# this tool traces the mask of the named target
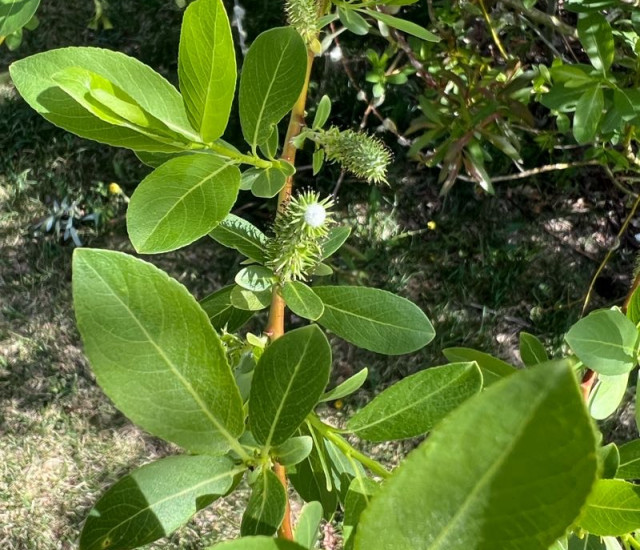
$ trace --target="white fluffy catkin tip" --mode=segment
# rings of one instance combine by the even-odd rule
[[[306,209],[304,213],[304,220],[306,224],[313,228],[321,227],[324,223],[326,218],[326,210],[321,204],[315,203],[309,205]]]

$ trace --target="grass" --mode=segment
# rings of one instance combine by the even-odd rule
[[[82,352],[73,317],[70,288],[71,246],[52,234],[36,236],[33,227],[49,213],[54,200],[81,197],[84,212],[112,208],[112,219],[99,233],[88,225],[81,226],[81,236],[88,245],[132,252],[125,234],[122,203],[100,191],[111,181],[117,181],[129,195],[146,172],[131,153],[77,139],[49,125],[19,100],[8,84],[0,89],[0,537],[0,547],[9,550],[57,550],[74,548],[82,521],[100,493],[123,474],[175,449],[133,427],[108,401],[97,386]],[[389,188],[377,189],[346,179],[340,194],[340,216],[355,227],[348,245],[334,259],[337,283],[370,285],[398,292],[419,304],[434,321],[438,337],[429,347],[408,357],[388,358],[358,350],[333,337],[335,383],[367,365],[372,373],[363,391],[326,411],[338,423],[392,381],[444,360],[440,350],[450,346],[476,347],[517,363],[517,336],[522,329],[540,336],[553,352],[561,347],[563,333],[579,316],[586,287],[625,215],[625,203],[597,172],[564,173],[561,179],[534,180],[517,186],[500,185],[497,198],[479,196],[462,183],[446,198],[438,197],[435,174],[406,162],[399,150]],[[137,2],[111,1],[114,31],[93,33],[85,28],[91,14],[90,1],[76,6],[45,0],[41,10],[42,27],[30,34],[18,53],[0,53],[0,71],[14,58],[65,44],[90,44],[121,49],[144,60],[175,81],[175,63],[180,13],[169,0]],[[188,249],[151,259],[200,297],[231,281],[239,266],[236,256],[205,239]],[[236,536],[244,491],[211,507],[157,548],[200,550],[216,541]],[[618,304],[626,291],[638,244],[633,238],[626,238],[603,278],[594,305]],[[312,89],[315,95],[334,94],[336,119],[350,124],[361,116],[362,108],[335,67],[326,66],[337,74]],[[415,442],[369,447],[375,456],[393,465]],[[266,208],[255,210],[251,197],[241,206],[266,228],[273,212]],[[338,175],[333,165],[319,178],[319,188],[330,192]],[[249,20],[251,33],[276,21]],[[624,438],[623,422],[610,428],[615,437]],[[256,0],[254,13],[275,12]],[[301,187],[312,183],[304,170],[298,180]]]

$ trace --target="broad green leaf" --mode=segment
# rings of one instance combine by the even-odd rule
[[[39,6],[40,0],[0,0],[0,36],[5,37],[17,31],[29,23],[34,16]]]
[[[282,539],[276,539],[271,537],[261,536],[255,537],[245,537],[235,540],[221,543],[209,548],[208,550],[306,550],[305,548],[293,542]]]
[[[226,247],[238,250],[243,255],[259,263],[266,263],[266,249],[268,242],[267,236],[249,222],[233,214],[229,214],[226,218],[221,221],[209,234],[214,240]]]
[[[602,89],[598,84],[585,90],[577,101],[576,106],[573,124],[573,134],[577,142],[582,145],[586,144],[594,140],[602,114],[604,106],[604,98]]]
[[[313,439],[309,436],[300,436],[298,437],[292,437],[277,447],[273,448],[272,454],[281,465],[290,466],[300,463],[309,456],[313,447]]]
[[[322,518],[322,507],[321,502],[313,501],[305,504],[302,508],[297,521],[294,533],[294,538],[295,542],[308,549],[313,549],[318,538],[320,525]]]
[[[592,534],[603,536],[620,536],[631,532],[640,529],[640,486],[620,480],[602,479],[597,482],[584,507],[581,515],[577,523],[583,529]]]
[[[327,259],[341,248],[348,238],[351,232],[351,228],[347,226],[338,226],[330,229],[327,239],[322,245],[323,255],[322,254],[323,259]]]
[[[130,129],[114,126],[93,115],[59,87],[52,76],[72,66],[95,72],[122,90],[148,113],[182,135],[198,139],[188,120],[181,95],[170,83],[152,69],[135,59],[121,53],[97,48],[73,47],[43,52],[13,63],[10,68],[11,78],[17,89],[30,106],[52,123],[80,136],[111,145],[146,151],[179,151],[180,147],[165,144]]]
[[[341,503],[344,504],[347,492],[350,484],[354,478],[361,477],[365,477],[365,471],[359,462],[349,458],[338,446],[331,441],[321,437],[317,437],[319,450],[324,456],[330,472],[332,485],[338,493]],[[347,444],[343,437],[337,436],[338,438],[343,440]]]
[[[283,287],[281,291],[286,304],[291,310],[295,314],[303,318],[311,320],[316,320],[320,318],[324,312],[324,305],[321,300],[310,287],[303,283],[298,281],[287,282]]]
[[[599,536],[593,535],[587,533],[581,538],[574,534],[569,537],[567,550],[609,550]]]
[[[431,323],[424,313],[410,301],[386,291],[372,288],[349,286],[320,286],[313,289],[324,303],[325,311],[317,322],[335,334],[357,346],[372,351],[389,355],[398,355],[413,352],[427,345],[436,334]]]
[[[286,503],[286,494],[282,484],[274,472],[267,467],[263,467],[257,479],[252,485],[252,492],[243,515],[241,525],[241,533],[242,537],[254,535],[274,535],[284,518]]]
[[[324,126],[328,119],[331,113],[331,109],[332,105],[331,99],[327,95],[323,95],[317,106],[312,126],[312,130],[319,130]]]
[[[240,173],[237,167],[215,156],[192,155],[175,158],[165,163],[155,170],[140,183],[131,198],[127,213],[127,229],[133,245],[139,253],[157,253],[171,251],[187,245],[210,232],[216,225],[226,217],[236,200],[239,191]]]
[[[290,331],[270,345],[261,356],[255,371],[249,403],[249,420],[252,433],[257,441],[267,447],[284,443],[295,431],[314,408],[322,394],[328,381],[331,364],[331,349],[325,336],[316,325],[306,327]]]
[[[165,458],[142,467],[121,479],[104,494],[91,511],[83,528],[80,540],[80,550],[122,550],[136,548],[168,535],[187,522],[195,513],[226,493],[233,486],[234,478],[246,468],[237,466],[227,457],[177,456]]]
[[[195,129],[199,131],[205,143],[212,142],[222,136],[227,125],[235,92],[237,74],[234,46],[229,21],[222,0],[198,0],[189,5],[185,12],[181,29],[178,70],[181,90],[189,119]]]
[[[589,411],[592,417],[597,420],[603,420],[615,412],[624,397],[628,384],[629,373],[611,376],[599,375],[598,380],[595,387],[590,394],[588,404]]]
[[[618,448],[613,442],[609,444],[598,448],[598,459],[601,466],[601,472],[600,477],[604,479],[612,479],[617,477],[617,473],[620,462],[620,454]]]
[[[451,362],[471,362],[475,361],[479,366],[482,373],[483,381],[483,386],[486,387],[500,380],[517,372],[516,368],[505,362],[488,354],[468,348],[448,348],[443,350],[443,355]]]
[[[272,291],[268,290],[260,292],[257,292],[245,289],[237,285],[232,288],[230,295],[231,305],[241,310],[252,311],[258,311],[266,308],[270,305],[272,297]]]
[[[270,159],[274,159],[277,155],[280,139],[278,126],[275,125],[269,137],[266,142],[259,146],[260,150],[264,156]]]
[[[356,477],[351,482],[347,491],[344,506],[343,535],[343,548],[346,550],[352,550],[354,547],[356,530],[362,513],[369,504],[373,495],[377,492],[379,488],[378,484],[368,478],[360,477]]]
[[[307,51],[303,40],[293,27],[282,27],[268,30],[257,37],[246,54],[242,70],[239,92],[239,113],[244,138],[254,150],[268,139],[275,125],[292,109],[302,91],[306,76],[307,66]]]
[[[356,550],[394,550],[401,548],[420,550],[536,550],[546,548],[563,535],[578,515],[596,479],[597,467],[594,430],[588,417],[575,376],[570,368],[547,364],[511,375],[469,400],[444,419],[425,442],[412,452],[385,483],[361,516],[355,546]]]
[[[611,26],[605,17],[602,13],[591,13],[579,18],[577,26],[578,34],[580,41],[592,64],[598,70],[604,72],[608,71],[614,60],[615,54],[615,50],[613,34]]]
[[[366,9],[367,10],[360,10],[388,26],[429,42],[439,42],[441,38],[413,22],[392,16],[382,12]]]
[[[339,7],[338,10],[340,21],[348,30],[357,35],[363,36],[367,34],[370,28],[369,24],[356,10]]]
[[[313,273],[314,276],[320,277],[331,276],[333,273],[333,269],[327,264],[322,262],[318,264],[318,265]]]
[[[571,327],[565,338],[574,353],[585,365],[598,373],[611,376],[627,373],[637,365],[636,352],[638,332],[634,324],[630,321],[617,309],[610,310],[599,310],[590,314]]]
[[[525,366],[533,366],[548,361],[548,356],[543,344],[538,338],[533,335],[523,331],[521,332],[519,337],[520,345],[520,356]]]
[[[640,479],[640,439],[637,439],[624,444],[619,448],[620,462],[617,471],[616,477],[623,479],[631,480]]]
[[[358,390],[364,383],[368,375],[368,370],[366,367],[361,370],[331,390],[325,393],[319,401],[322,402],[335,401],[351,394]]]
[[[239,309],[235,307],[231,304],[231,295],[234,285],[230,285],[211,294],[199,302],[200,306],[208,316],[213,327],[217,330],[221,330],[225,329],[229,332],[236,332],[253,316],[253,312]]]
[[[359,410],[347,423],[347,428],[361,438],[373,441],[386,441],[414,437],[428,432],[443,418],[471,396],[479,392],[482,387],[482,375],[476,363],[456,363],[427,369],[403,379],[385,390],[363,409]]]
[[[213,329],[206,314],[184,287],[151,264],[119,252],[77,248],[73,258],[73,297],[78,327],[84,343],[84,348],[100,386],[122,412],[134,422],[152,434],[177,444],[194,453],[223,453],[238,446],[236,439],[244,432],[244,416],[240,396],[219,338]]]
[[[287,176],[283,171],[276,166],[265,169],[252,169],[256,174],[251,187],[251,191],[254,196],[262,198],[271,198],[277,195],[279,192],[286,184]]]
[[[211,156],[211,155],[227,159],[216,154],[209,150],[203,149],[198,150],[190,150],[171,152],[158,152],[136,151],[135,154],[142,163],[153,168],[157,168],[171,159],[181,156],[186,156],[198,154]]]
[[[640,286],[638,286],[633,292],[629,301],[627,308],[626,314],[629,319],[637,326],[640,322]]]
[[[272,270],[263,266],[257,265],[251,265],[244,268],[238,272],[235,278],[235,281],[237,285],[245,289],[260,293],[265,291],[269,291],[277,280]]]

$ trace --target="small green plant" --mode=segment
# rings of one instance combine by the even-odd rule
[[[73,294],[78,326],[99,385],[125,415],[146,431],[181,447],[186,453],[150,463],[122,478],[101,497],[89,514],[80,537],[81,550],[134,549],[169,535],[203,508],[233,491],[244,477],[252,488],[241,523],[241,538],[214,546],[220,550],[295,550],[315,548],[319,524],[342,510],[343,547],[359,550],[422,549],[560,549],[587,537],[608,544],[638,545],[631,533],[640,528],[640,493],[628,480],[639,478],[637,441],[621,448],[599,445],[583,397],[596,417],[619,406],[621,387],[638,362],[640,295],[631,295],[626,317],[619,309],[597,311],[580,321],[566,336],[572,353],[552,360],[535,336],[522,334],[523,371],[479,351],[458,348],[445,350],[449,364],[425,369],[385,390],[340,429],[323,421],[315,411],[322,403],[343,398],[360,388],[367,376],[366,369],[327,391],[333,355],[325,330],[357,346],[380,354],[399,355],[415,352],[433,340],[435,330],[426,315],[409,300],[375,288],[318,284],[331,270],[329,259],[347,240],[351,229],[335,222],[332,200],[312,191],[294,192],[296,146],[308,139],[316,143],[315,170],[319,170],[325,157],[372,182],[385,182],[389,152],[377,141],[349,130],[326,129],[331,101],[322,98],[310,129],[304,121],[310,75],[323,25],[337,18],[358,33],[373,20],[429,40],[434,36],[387,13],[384,7],[410,4],[410,0],[362,3],[290,0],[285,7],[293,26],[270,29],[254,40],[243,62],[238,93],[240,123],[246,143],[238,148],[223,140],[235,94],[237,73],[230,25],[221,0],[195,0],[185,11],[179,51],[180,92],[148,66],[120,53],[90,48],[69,48],[41,53],[11,66],[12,81],[29,104],[51,122],[84,137],[134,150],[153,169],[132,195],[127,214],[128,235],[138,254],[155,254],[179,249],[206,235],[244,257],[233,283],[198,302],[185,287],[151,264],[123,252],[76,249],[73,262]],[[373,442],[396,440],[431,434],[394,472],[352,446],[345,433]],[[263,198],[278,197],[278,211],[269,234],[230,212],[241,189]],[[256,311],[269,309],[269,320],[261,335],[238,332]],[[295,526],[288,504],[289,483],[306,503]],[[311,323],[285,332],[286,309]],[[285,140],[279,140],[278,123],[290,114]]]

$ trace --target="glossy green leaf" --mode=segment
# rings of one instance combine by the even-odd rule
[[[319,401],[322,402],[334,401],[350,395],[362,387],[368,375],[368,368],[365,367],[361,370],[331,390],[325,393]]]
[[[292,312],[305,319],[316,320],[320,318],[324,312],[324,305],[321,300],[310,287],[303,283],[298,281],[292,281],[285,284],[282,288],[282,295],[287,305]]]
[[[338,226],[330,229],[327,239],[322,245],[323,255],[323,259],[327,259],[341,248],[348,238],[351,232],[351,228],[348,226]]]
[[[0,0],[0,36],[5,37],[17,31],[29,23],[34,16],[39,6],[40,0]]]
[[[360,477],[356,477],[351,481],[345,498],[344,509],[343,532],[343,546],[344,550],[352,550],[354,547],[356,530],[362,513],[369,504],[373,495],[377,492],[379,488],[378,484],[368,478]]]
[[[389,355],[398,355],[413,352],[427,345],[436,335],[431,323],[422,310],[410,301],[386,291],[372,288],[349,286],[320,286],[313,289],[324,303],[325,311],[317,322],[335,334],[357,346],[372,351]]]
[[[370,28],[369,23],[355,10],[346,8],[338,7],[338,13],[340,21],[348,30],[357,35],[363,36],[367,34]]]
[[[207,143],[213,141],[222,136],[227,125],[235,92],[237,73],[234,46],[229,21],[222,0],[196,0],[187,7],[184,15],[180,37],[179,60],[178,72],[181,90],[190,122]]]
[[[254,149],[268,139],[275,125],[292,109],[302,90],[306,76],[307,64],[307,53],[304,41],[293,27],[282,27],[268,30],[259,35],[253,43],[246,55],[242,69],[239,92],[239,106],[240,120],[244,137],[247,142]]]
[[[617,472],[616,477],[623,479],[631,480],[640,479],[640,439],[637,439],[624,444],[619,449],[620,460]]]
[[[222,245],[236,250],[245,256],[259,263],[266,263],[266,249],[268,240],[264,233],[249,222],[233,214],[229,214],[208,234],[215,240]]]
[[[168,535],[187,522],[195,513],[226,493],[233,486],[234,478],[245,469],[237,466],[227,457],[212,457],[204,456],[176,456],[165,458],[142,467],[121,479],[104,494],[91,511],[83,528],[80,540],[80,550],[123,550],[136,548]]]
[[[640,486],[620,480],[604,479],[598,481],[589,497],[581,515],[578,521],[578,525],[589,533],[602,536],[620,536],[631,532],[640,529]]]
[[[285,466],[291,466],[300,463],[308,457],[313,447],[313,439],[309,436],[301,436],[297,437],[292,437],[277,447],[274,447],[272,453],[273,455],[279,463]]]
[[[208,316],[213,327],[217,330],[221,330],[225,329],[229,332],[236,332],[253,316],[253,312],[239,309],[235,307],[231,304],[231,295],[234,285],[230,285],[211,294],[199,302],[200,306]]]
[[[638,332],[634,324],[630,321],[617,309],[595,311],[579,321],[570,329],[565,338],[574,353],[585,365],[598,373],[611,376],[628,373],[637,364],[636,351]]]
[[[179,151],[183,146],[165,144],[133,130],[109,124],[89,112],[59,87],[52,76],[72,66],[95,72],[125,92],[145,111],[178,133],[196,140],[196,135],[188,120],[181,95],[170,83],[152,69],[135,59],[121,53],[97,48],[71,47],[43,52],[15,62],[10,67],[11,78],[17,89],[30,106],[52,123],[80,136],[111,145],[146,151]]]
[[[626,314],[629,319],[637,326],[640,322],[640,286],[638,286],[633,292],[629,301],[627,308]]]
[[[591,13],[579,18],[577,26],[578,34],[580,41],[592,64],[597,70],[605,72],[610,68],[614,60],[615,54],[615,50],[613,34],[611,26],[605,17],[603,13]]]
[[[429,42],[439,42],[441,38],[413,22],[403,19],[378,11],[367,9],[362,11],[368,15],[380,21],[388,26]]]
[[[601,472],[600,477],[604,479],[612,479],[617,477],[617,473],[620,462],[620,454],[618,448],[613,442],[609,444],[598,448],[598,459],[601,466]]]
[[[255,177],[252,182],[251,191],[254,196],[262,198],[271,198],[277,195],[286,184],[287,176],[282,170],[275,166],[267,169],[260,169],[258,168],[250,170],[255,172]]]
[[[576,106],[573,124],[573,134],[577,142],[582,145],[586,144],[594,140],[602,116],[602,112],[604,107],[604,97],[602,89],[598,84],[585,90],[577,101]]]
[[[228,215],[237,198],[239,189],[240,173],[237,167],[215,156],[192,155],[175,158],[163,164],[142,181],[132,196],[127,213],[127,227],[131,241],[137,251],[141,253],[157,253],[171,251],[187,245],[208,233]]]
[[[280,445],[291,436],[317,404],[327,384],[331,365],[331,349],[325,336],[317,326],[312,325],[288,332],[270,345],[261,356],[255,371],[249,404],[249,419],[252,433],[257,441],[265,446]]]
[[[273,471],[267,467],[263,467],[258,477],[252,485],[252,491],[243,515],[241,525],[241,536],[264,535],[271,535],[275,534],[284,517],[286,504],[286,496],[284,488],[281,482]]]
[[[268,290],[259,292],[252,291],[236,285],[232,288],[230,295],[231,305],[241,310],[252,311],[258,311],[266,308],[270,305],[272,297],[272,291]]]
[[[260,293],[265,291],[269,291],[277,280],[272,270],[263,266],[257,265],[251,265],[244,268],[238,272],[235,278],[235,281],[237,285],[245,289]]]
[[[517,372],[513,366],[501,360],[490,355],[473,349],[459,347],[461,348],[448,348],[443,350],[443,355],[451,362],[471,362],[475,361],[479,366],[482,373],[483,381],[483,386],[486,387],[500,380]]]
[[[412,453],[385,483],[361,516],[355,546],[357,550],[395,550],[402,547],[417,550],[538,550],[546,548],[563,535],[578,515],[596,479],[597,465],[594,432],[586,411],[575,376],[569,367],[560,368],[547,363],[536,368],[517,372],[466,402],[443,420],[426,441]]]
[[[323,95],[317,106],[312,126],[312,130],[318,130],[322,128],[326,123],[331,113],[331,109],[332,105],[331,99],[327,95]]]
[[[305,550],[305,548],[295,543],[286,540],[263,536],[256,537],[245,537],[235,540],[221,543],[209,548],[208,550]]]
[[[538,338],[533,335],[523,331],[519,334],[520,350],[520,356],[525,366],[533,366],[548,361],[548,356],[543,344]]]
[[[476,363],[453,363],[448,365],[426,369],[406,378],[386,389],[364,408],[358,411],[347,423],[347,428],[361,438],[373,441],[386,441],[414,437],[428,432],[443,418],[471,396],[479,392],[482,387],[482,375]]]
[[[305,504],[302,508],[297,521],[294,533],[294,538],[295,542],[308,549],[313,549],[318,539],[320,525],[322,518],[322,507],[321,502],[313,501]]]
[[[238,446],[236,439],[244,432],[244,416],[241,399],[219,338],[213,329],[206,314],[184,287],[151,264],[119,252],[76,248],[73,259],[73,296],[78,327],[84,343],[84,348],[100,386],[122,412],[134,422],[152,434],[177,444],[194,453],[223,453]]]
[[[591,416],[595,419],[602,420],[613,414],[617,409],[624,397],[628,384],[629,373],[611,376],[601,375],[599,376],[595,386],[589,396],[588,406]]]

